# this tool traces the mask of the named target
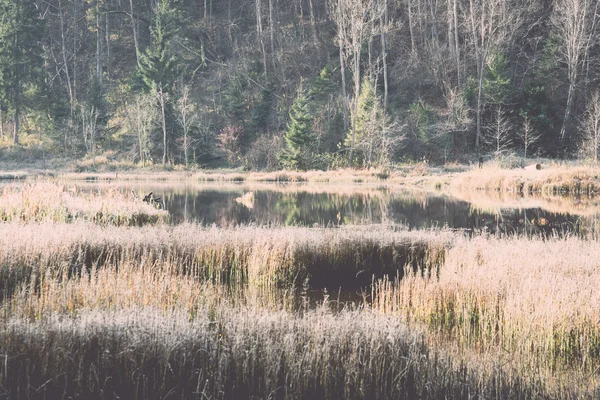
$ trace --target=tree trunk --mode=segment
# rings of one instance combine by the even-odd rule
[[[576,77],[576,73],[574,79],[570,79],[570,82],[568,92],[568,96],[565,111],[563,122],[560,133],[560,139],[563,140],[565,139],[567,127],[570,117],[572,106],[574,94],[575,85]]]
[[[165,105],[164,94],[162,88],[163,87],[161,87],[158,94],[159,96],[159,100],[161,107],[162,126],[163,134],[163,153],[162,164],[164,168],[166,164],[167,154],[167,131],[166,126]]]
[[[362,37],[360,37],[354,49],[354,72],[353,70],[354,88],[353,112],[351,128],[352,130],[351,141],[351,145],[349,157],[349,162],[351,166],[352,164],[355,143],[356,123],[357,119],[358,107],[358,101],[360,94],[360,84],[361,86],[360,77],[360,60]]]
[[[255,0],[256,13],[257,33],[258,40],[261,52],[262,52],[263,60],[264,76],[267,77],[267,61],[266,52],[265,48],[263,35],[262,16],[262,7],[261,0]]]
[[[70,117],[73,118],[74,106],[74,102],[73,89],[71,84],[71,80],[67,58],[66,51],[66,43],[64,27],[64,18],[63,14],[62,1],[60,0],[58,1],[59,9],[59,15],[61,34],[61,47],[62,51],[64,68],[67,84],[68,93],[70,102]]]
[[[411,0],[407,0],[408,15],[409,23],[409,29],[411,44],[411,52],[415,52],[415,42],[413,26],[412,5]]]
[[[434,2],[431,0],[429,0],[429,5],[431,17],[431,25],[432,37],[434,41],[434,43],[436,46],[439,42],[437,24],[437,20],[435,10]]]
[[[273,0],[269,0],[269,23],[270,43],[271,59],[274,70],[275,68],[275,61],[274,40],[274,28],[273,7]]]
[[[97,35],[96,64],[96,81],[98,93],[101,94],[102,92],[102,69],[103,39],[101,17],[101,4],[100,0],[96,0],[96,25]]]
[[[110,12],[105,12],[105,22],[106,26],[105,30],[106,30],[105,34],[106,46],[106,56],[107,74],[107,78],[110,83],[110,68],[111,64],[110,55],[110,47],[111,41],[110,37],[111,33],[110,24]]]
[[[384,0],[384,8],[383,21],[381,21],[382,30],[381,33],[381,42],[382,58],[383,68],[384,90],[384,96],[383,103],[384,115],[387,110],[388,96],[388,89],[389,91],[388,83],[387,60],[387,36],[388,14],[388,0]]]
[[[455,45],[454,45],[456,61],[457,75],[457,86],[460,87],[461,83],[461,78],[460,67],[461,69],[460,60],[460,46],[458,30],[458,19],[457,0],[453,0],[453,8],[454,30],[454,35]]]
[[[19,143],[19,137],[20,121],[20,98],[19,101],[15,103],[14,120],[14,132],[13,137],[14,145],[18,145]]]
[[[4,139],[4,127],[3,118],[2,109],[0,109],[0,138]]]
[[[135,52],[137,64],[138,66],[140,62],[140,53],[138,40],[137,25],[137,24],[134,17],[134,13],[133,0],[129,0],[130,6],[130,16],[133,32],[134,44],[135,48]]]
[[[343,55],[344,51],[344,47],[343,38],[339,37],[338,39],[339,51],[339,55],[341,78],[342,93],[343,101],[343,106],[344,116],[343,120],[344,130],[346,133],[348,129],[348,107],[347,105],[348,101],[346,89],[346,79],[344,57]]]
[[[483,82],[483,65],[484,60],[480,60],[482,61],[478,61],[478,73],[479,77],[478,82],[477,109],[476,107],[476,141],[475,145],[477,154],[478,157],[480,153],[481,124],[481,112],[483,97],[483,88],[482,90]]]
[[[315,16],[313,4],[313,0],[309,0],[310,20],[313,33],[313,38],[314,44],[315,46],[319,46],[319,42]]]

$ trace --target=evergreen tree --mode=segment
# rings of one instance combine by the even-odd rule
[[[349,147],[351,144],[352,136],[354,133],[355,145],[355,150],[351,166],[369,167],[375,162],[384,162],[381,158],[384,152],[382,149],[385,137],[387,120],[379,100],[376,95],[374,85],[369,80],[365,78],[361,86],[361,92],[358,100],[357,113],[355,120],[354,132],[349,132],[346,138],[345,146]]]
[[[329,94],[333,92],[335,88],[335,84],[332,80],[332,72],[330,67],[326,66],[320,71],[319,76],[316,77],[312,85],[309,93],[311,97],[316,99],[321,100],[325,99]]]
[[[491,103],[498,105],[499,104],[508,104],[511,94],[511,84],[510,67],[506,58],[502,53],[494,56],[488,64],[483,83],[483,91],[487,100]]]
[[[42,87],[43,65],[41,40],[44,36],[44,28],[43,21],[39,18],[39,14],[34,0],[0,0],[0,106],[3,110],[10,109],[14,112],[14,143],[18,145],[21,113],[27,99],[25,95],[29,88],[34,89]]]
[[[162,161],[163,167],[166,163],[167,153],[167,115],[172,116],[171,106],[167,104],[176,79],[177,57],[171,50],[171,39],[177,34],[177,23],[176,12],[172,5],[171,0],[159,0],[156,6],[155,14],[152,27],[151,26],[152,44],[140,58],[139,73],[147,89],[154,93],[158,101],[161,113],[162,128],[163,134],[163,154]]]
[[[312,127],[313,120],[309,110],[309,103],[308,98],[303,91],[302,84],[299,85],[298,96],[292,106],[289,114],[290,120],[284,137],[285,141],[285,148],[280,157],[280,161],[284,167],[292,169],[306,170],[309,166],[313,136]]]

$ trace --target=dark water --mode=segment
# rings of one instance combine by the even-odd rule
[[[510,206],[490,210],[479,208],[475,205],[446,195],[431,194],[418,191],[354,187],[337,190],[328,187],[262,185],[258,188],[231,185],[221,186],[150,186],[133,188],[143,194],[151,190],[163,198],[164,206],[170,212],[172,223],[197,222],[207,225],[215,224],[222,227],[243,224],[267,224],[309,226],[353,225],[362,224],[406,224],[410,229],[435,228],[448,228],[470,232],[479,231],[514,233],[596,233],[598,225],[597,217],[600,213],[586,211],[584,216],[536,207],[531,208],[523,207],[513,201]]]

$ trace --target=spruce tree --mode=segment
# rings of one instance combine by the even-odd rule
[[[383,132],[385,128],[386,118],[379,100],[376,95],[374,84],[365,78],[362,83],[360,95],[358,99],[357,114],[355,117],[355,125],[353,131],[349,132],[345,141],[345,146],[350,147],[352,140],[352,135],[354,135],[355,145],[355,149],[351,165],[355,167],[370,167],[374,160],[375,156],[379,157],[378,150],[380,147]]]
[[[14,113],[14,143],[18,145],[21,113],[26,101],[25,92],[30,88],[38,88],[42,86],[43,78],[43,64],[41,40],[44,36],[44,28],[43,21],[39,18],[39,14],[34,0],[0,0],[0,106],[4,110],[10,108]]]
[[[290,120],[284,137],[285,141],[285,148],[280,157],[280,161],[284,167],[292,169],[306,170],[308,168],[310,161],[311,146],[313,139],[312,126],[313,120],[309,110],[309,101],[302,88],[301,83],[298,92],[298,96],[292,106],[289,114]]]
[[[163,167],[166,163],[167,153],[167,114],[172,114],[170,105],[167,103],[172,92],[176,77],[177,59],[176,55],[171,52],[171,39],[177,34],[177,25],[176,10],[173,8],[171,0],[159,0],[156,7],[156,11],[151,29],[152,44],[140,58],[139,73],[147,89],[154,93],[157,98],[161,113],[163,137],[163,154],[162,161]]]

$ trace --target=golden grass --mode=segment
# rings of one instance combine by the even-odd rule
[[[311,287],[359,287],[369,283],[373,274],[377,276],[402,274],[405,264],[430,266],[442,260],[449,236],[443,233],[394,232],[384,227],[342,228],[336,229],[243,227],[231,229],[203,228],[197,225],[161,226],[135,228],[103,227],[85,223],[71,225],[59,224],[0,224],[0,293],[11,293],[22,284],[29,285],[33,278],[37,284],[46,277],[59,279],[103,268],[118,268],[127,263],[142,269],[149,268],[159,273],[190,276],[196,281],[210,281],[219,283],[277,287],[301,286],[306,279]]]
[[[119,227],[82,223],[0,224],[0,281],[3,301],[0,305],[0,393],[17,393],[16,397],[100,397],[106,392],[125,398],[187,398],[199,393],[208,398],[272,397],[291,398],[465,398],[471,396],[490,398],[593,398],[598,390],[600,296],[596,290],[600,282],[600,247],[597,242],[573,238],[543,240],[539,239],[479,237],[471,239],[444,232],[407,232],[378,226],[326,229],[260,227],[204,228],[196,225]],[[307,299],[297,296],[297,288],[356,284],[357,275],[380,276],[385,272],[403,278],[394,285],[385,279],[372,288],[372,295],[356,306],[339,307],[328,302],[311,309]],[[427,336],[422,333],[420,323],[429,328]]]
[[[537,170],[486,168],[479,170],[475,169],[471,171],[456,175],[450,182],[450,187],[461,190],[478,190],[523,193],[566,194],[592,194],[600,192],[600,170],[596,167],[572,167],[563,166],[545,168]]]
[[[12,185],[0,189],[0,221],[9,222],[13,221],[30,222],[71,222],[77,220],[85,220],[100,224],[123,225],[140,225],[148,223],[164,222],[168,220],[168,214],[140,201],[135,200],[131,194],[123,193],[111,188],[85,193],[79,192],[75,186],[69,189],[67,185],[50,182],[35,182],[30,184]]]
[[[600,308],[600,295],[597,289],[600,284],[600,247],[597,241],[587,241],[572,237],[564,239],[490,238],[479,237],[472,239],[458,239],[446,254],[445,260],[437,275],[429,277],[410,273],[396,285],[384,282],[375,291],[374,307],[384,312],[397,313],[413,321],[423,322],[436,332],[449,335],[460,343],[484,351],[502,351],[526,368],[533,370],[542,366],[550,370],[570,368],[590,374],[590,378],[598,379],[596,373],[600,363],[600,320],[597,313]]]
[[[193,321],[187,314],[174,310],[167,314],[149,307],[115,311],[108,310],[84,312],[72,319],[52,314],[40,322],[14,318],[0,326],[0,349],[6,357],[0,365],[0,390],[15,397],[59,398],[63,397],[90,398],[116,397],[132,399],[197,398],[368,399],[463,398],[468,394],[486,397],[495,393],[541,393],[538,387],[529,387],[518,378],[498,374],[487,378],[428,349],[419,334],[410,334],[398,319],[374,314],[364,310],[346,310],[332,315],[325,307],[299,314],[241,306],[219,306],[215,307],[199,307]]]
[[[256,172],[217,170],[185,171],[147,171],[143,170],[108,172],[67,172],[59,173],[58,177],[65,180],[103,181],[134,181],[138,182],[149,181],[211,182],[259,182],[282,183],[329,183],[346,184],[369,183],[401,184],[420,179],[424,176],[430,174],[440,175],[443,171],[429,168],[420,164],[416,166],[406,166],[394,171],[383,169],[374,169],[364,170],[344,169],[328,171],[290,171]]]

